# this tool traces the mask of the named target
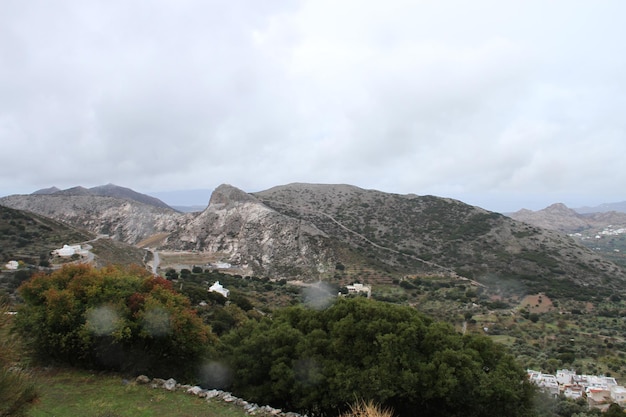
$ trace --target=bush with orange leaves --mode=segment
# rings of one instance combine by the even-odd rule
[[[191,375],[216,339],[212,332],[192,310],[188,299],[175,291],[169,281],[152,275],[142,268],[111,266],[100,269],[85,265],[69,265],[48,275],[40,274],[34,276],[19,288],[19,292],[24,301],[15,320],[17,330],[28,341],[37,355],[45,361],[58,361],[73,365],[138,373],[147,373],[153,376],[182,377]]]

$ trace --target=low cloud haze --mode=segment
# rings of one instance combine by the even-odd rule
[[[225,182],[251,192],[290,182],[343,183],[390,192],[428,194],[455,198],[493,210],[539,209],[559,200],[573,207],[626,200],[626,171],[622,160],[626,154],[626,57],[623,53],[625,3],[621,1],[403,1],[202,1],[36,1],[4,1],[0,6],[0,144],[4,161],[0,165],[0,195],[31,192],[40,188],[113,183],[145,193],[213,188]]]

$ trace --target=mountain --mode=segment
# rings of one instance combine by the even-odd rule
[[[52,194],[62,190],[54,186],[52,187],[46,188],[38,190],[32,193],[33,194]]]
[[[626,277],[622,269],[561,233],[537,227],[455,200],[431,196],[397,195],[345,185],[290,184],[254,194],[266,205],[286,215],[312,223],[326,234],[348,245],[352,255],[358,254],[372,265],[378,264],[378,269],[409,274],[450,273],[484,282],[495,280],[501,285],[523,285],[527,290],[548,291],[557,287],[568,292],[567,286],[580,288],[599,285],[618,287]]]
[[[6,207],[0,205],[0,261],[2,265],[12,259],[25,261],[27,263],[37,265],[41,257],[46,258],[52,250],[60,248],[65,244],[90,240],[96,236],[86,231],[78,229],[53,219],[36,214]]]
[[[131,189],[111,184],[94,187],[89,189],[90,192],[96,195],[112,197],[132,200],[156,207],[167,209],[171,209],[172,208],[162,201],[154,197],[139,193]]]
[[[578,242],[613,262],[626,267],[626,213],[613,211],[582,214],[561,204],[554,204],[546,208],[538,211],[523,210],[510,214],[511,218],[536,226],[559,231],[570,235]]]
[[[14,195],[0,198],[0,204],[11,208],[28,211],[42,215],[94,233],[108,235],[117,240],[133,245],[157,233],[166,233],[176,229],[184,215],[170,208],[162,208],[129,199],[96,195],[87,189],[76,188],[50,194]]]
[[[523,209],[508,215],[513,219],[535,225],[543,228],[562,231],[568,233],[576,232],[587,229],[591,227],[589,220],[580,214],[561,203],[557,203],[538,211]]]
[[[587,206],[573,209],[577,212],[582,214],[595,213],[601,213],[613,211],[618,212],[626,213],[626,200],[621,202],[611,203],[606,203],[593,207],[587,207]]]
[[[611,226],[615,227],[620,225],[626,227],[626,213],[617,212],[615,211],[581,214],[561,203],[556,203],[542,210],[534,211],[523,209],[517,212],[510,214],[510,217],[516,220],[525,222],[536,226],[559,231],[566,233],[580,233],[599,230]]]
[[[160,208],[171,209],[167,204],[157,198],[145,194],[139,193],[131,189],[111,184],[88,188],[78,186],[63,190],[61,190],[56,187],[52,187],[38,190],[32,193],[32,195],[53,195],[76,196],[103,196],[136,201],[145,204]]]
[[[19,260],[28,265],[37,265],[42,261],[49,260],[51,251],[61,248],[66,244],[76,244],[87,241],[92,247],[92,252],[96,255],[94,260],[97,265],[104,265],[110,263],[118,263],[122,264],[141,263],[145,255],[144,251],[118,241],[107,239],[97,239],[95,234],[74,227],[59,221],[33,213],[14,209],[0,205],[0,263],[3,265],[10,260]]]
[[[57,193],[48,195],[11,196],[0,199],[0,204],[31,211],[98,233],[104,233],[130,244],[141,244],[162,250],[191,251],[210,255],[215,259],[237,265],[249,274],[279,278],[341,281],[396,282],[406,276],[446,276],[523,293],[544,291],[575,296],[583,292],[621,291],[626,277],[624,270],[560,232],[539,227],[451,199],[431,196],[398,195],[346,185],[290,184],[255,193],[247,193],[230,185],[222,185],[213,192],[207,208],[201,212],[182,214],[171,209],[159,208],[132,200],[92,195],[65,195]],[[556,206],[550,211],[574,218],[567,207]]]
[[[250,269],[253,273],[265,275],[276,275],[294,277],[308,277],[328,274],[334,270],[336,256],[331,247],[331,239],[313,224],[278,212],[265,205],[256,197],[229,185],[221,185],[213,191],[208,207],[203,212],[195,214],[187,223],[171,233],[163,247],[168,249],[202,251],[217,254],[223,259]]]

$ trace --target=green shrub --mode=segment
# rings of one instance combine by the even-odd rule
[[[154,376],[189,376],[214,342],[215,336],[190,307],[189,300],[172,289],[172,283],[162,278],[152,276],[142,268],[107,267],[99,270],[85,265],[65,267],[48,275],[40,274],[33,277],[18,289],[25,302],[15,320],[16,329],[30,344],[37,355],[44,360],[55,360],[74,365],[134,372],[148,373]]]
[[[335,416],[347,411],[345,406],[358,398],[392,408],[403,416],[524,416],[529,411],[533,393],[524,371],[502,347],[483,336],[458,334],[451,325],[434,321],[411,308],[360,298],[342,299],[324,310],[309,310],[302,307],[292,307],[275,311],[272,316],[257,322],[252,320],[223,336],[221,346],[233,373],[232,391],[243,398],[309,414]]]
[[[14,336],[9,333],[10,323],[12,316],[6,314],[8,310],[3,304],[0,304],[0,417],[22,415],[27,408],[37,399],[37,393],[33,382],[30,377],[15,366],[17,352],[21,350],[18,346],[18,342]]]

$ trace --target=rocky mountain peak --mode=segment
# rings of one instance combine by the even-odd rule
[[[63,190],[58,191],[53,194],[55,195],[78,196],[89,196],[94,195],[90,190],[82,186],[77,186],[75,187],[74,187]]]
[[[53,194],[61,190],[55,186],[52,186],[52,187],[41,189],[38,190],[32,193],[34,195],[42,195]]]
[[[567,207],[565,204],[561,203],[555,203],[551,205],[542,210],[549,213],[564,214],[577,216],[578,214],[573,210]]]
[[[588,219],[579,214],[562,203],[555,203],[541,210],[533,211],[524,209],[512,214],[510,217],[516,220],[524,222],[547,229],[569,232],[582,230],[589,227]]]
[[[222,184],[214,190],[210,198],[209,207],[215,208],[219,208],[227,206],[231,206],[237,203],[252,202],[258,202],[258,200],[253,196],[229,184]]]

